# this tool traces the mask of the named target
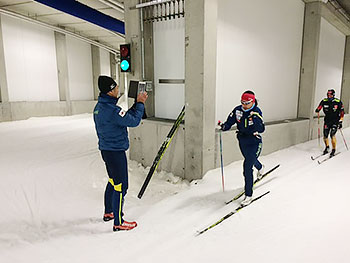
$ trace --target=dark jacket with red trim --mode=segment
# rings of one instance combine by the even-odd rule
[[[334,98],[333,99],[325,98],[320,103],[316,110],[317,114],[323,107],[323,110],[325,114],[324,122],[328,124],[338,124],[340,119],[343,119],[344,115],[344,109],[343,104],[340,99]]]

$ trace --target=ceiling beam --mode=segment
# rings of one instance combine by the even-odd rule
[[[115,54],[119,54],[119,50],[111,46],[106,45],[102,43],[92,40],[86,37],[69,31],[56,26],[51,25],[32,18],[1,8],[0,9],[0,14],[6,15],[12,17],[32,23],[48,28],[54,31],[69,35],[73,37],[83,41],[99,47],[108,51]]]
[[[100,26],[109,30],[114,31],[121,34],[125,34],[124,22],[107,15],[77,1],[73,0],[35,0],[35,1],[50,7],[56,9],[84,20]]]

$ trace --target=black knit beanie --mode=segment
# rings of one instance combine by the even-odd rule
[[[107,94],[110,91],[114,89],[117,85],[117,83],[110,77],[101,75],[98,79],[98,87],[101,93]]]

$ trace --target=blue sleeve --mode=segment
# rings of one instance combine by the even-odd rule
[[[222,126],[222,130],[225,131],[229,130],[236,122],[235,112],[236,110],[235,108],[230,114],[227,119],[225,123]]]
[[[252,111],[251,114],[254,124],[253,126],[254,132],[263,133],[265,131],[265,127],[263,119],[261,110],[258,108],[257,107],[256,111]]]
[[[138,102],[132,107],[127,111],[125,111],[117,105],[117,118],[116,120],[118,125],[126,127],[136,127],[140,124],[144,111],[144,104],[140,102]]]

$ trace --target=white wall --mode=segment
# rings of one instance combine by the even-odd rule
[[[7,16],[1,15],[6,70],[7,76],[9,97],[9,101],[59,101],[59,96],[55,45],[54,32],[36,25],[13,18]]]
[[[94,100],[93,88],[92,65],[91,45],[87,43],[81,41],[73,37],[67,36],[67,52],[68,64],[69,80],[70,92],[71,100]]]
[[[315,97],[314,108],[316,108],[321,100],[326,97],[327,89],[334,89],[336,92],[336,97],[340,98],[343,68],[345,46],[346,38],[344,34],[337,30],[337,29],[324,19],[322,17],[321,22],[320,39],[318,59],[317,67],[316,88]]]
[[[295,118],[297,114],[299,78],[301,56],[304,10],[304,3],[300,0],[251,0],[247,1],[235,0],[219,0],[218,5],[218,34],[217,57],[217,77],[216,114],[217,120],[225,120],[232,109],[240,103],[240,95],[246,90],[253,90],[259,100],[259,105],[262,109],[265,121],[279,120],[289,118]]]
[[[154,90],[155,94],[155,116],[157,117],[171,119],[176,119],[182,108],[185,102],[184,84],[159,84],[159,79],[185,79],[185,48],[184,44],[185,28],[184,18],[178,18],[167,21],[155,22],[153,27],[154,45],[154,76],[155,86]]]
[[[101,75],[111,76],[110,67],[110,53],[107,51],[101,48],[100,49],[100,65]]]

